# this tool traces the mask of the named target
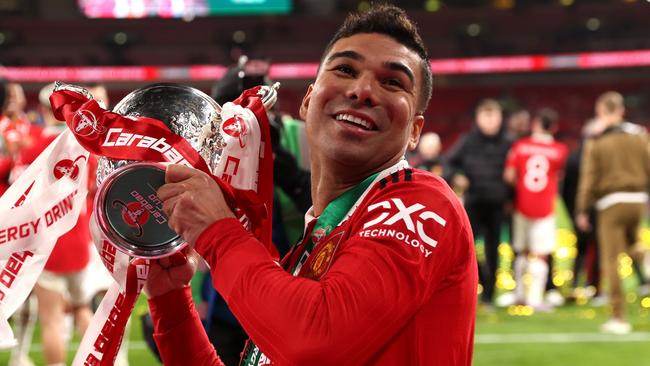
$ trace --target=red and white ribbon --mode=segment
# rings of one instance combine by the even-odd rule
[[[0,348],[9,347],[14,344],[13,334],[7,320],[25,300],[34,286],[58,238],[74,227],[80,212],[85,205],[87,189],[87,166],[88,152],[79,145],[70,131],[65,131],[49,145],[0,198]]]

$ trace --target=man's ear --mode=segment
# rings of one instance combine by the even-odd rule
[[[409,139],[407,147],[408,150],[414,150],[418,144],[421,133],[423,128],[424,122],[424,115],[416,115],[412,123]]]
[[[308,86],[308,90],[303,98],[301,105],[299,109],[299,114],[300,118],[304,121],[306,121],[306,117],[313,89],[313,83]]]

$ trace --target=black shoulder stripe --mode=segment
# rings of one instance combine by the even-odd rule
[[[382,189],[386,187],[388,182],[386,178],[382,178],[380,181],[380,188]]]
[[[387,179],[388,177],[383,178],[379,181],[381,189],[385,188],[389,183],[398,183],[400,180],[402,173],[404,176],[404,181],[412,181],[413,177],[413,170],[409,168],[408,169],[402,170],[395,172],[390,175],[390,181]]]
[[[404,179],[406,180],[404,181],[411,181],[412,179],[412,173],[413,173],[412,169],[408,168],[410,169],[406,169],[404,175],[405,175]]]

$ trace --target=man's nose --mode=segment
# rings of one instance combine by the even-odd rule
[[[376,81],[372,75],[364,74],[355,79],[350,86],[347,95],[348,98],[362,103],[367,106],[373,106],[377,104],[375,87]]]

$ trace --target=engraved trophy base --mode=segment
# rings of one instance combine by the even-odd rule
[[[162,210],[162,203],[155,192],[165,183],[165,166],[158,163],[143,162],[124,166],[116,170],[106,177],[96,194],[94,212],[100,230],[119,250],[132,256],[150,259],[162,257],[172,254],[185,246],[186,242],[174,231],[168,225],[168,219]]]

